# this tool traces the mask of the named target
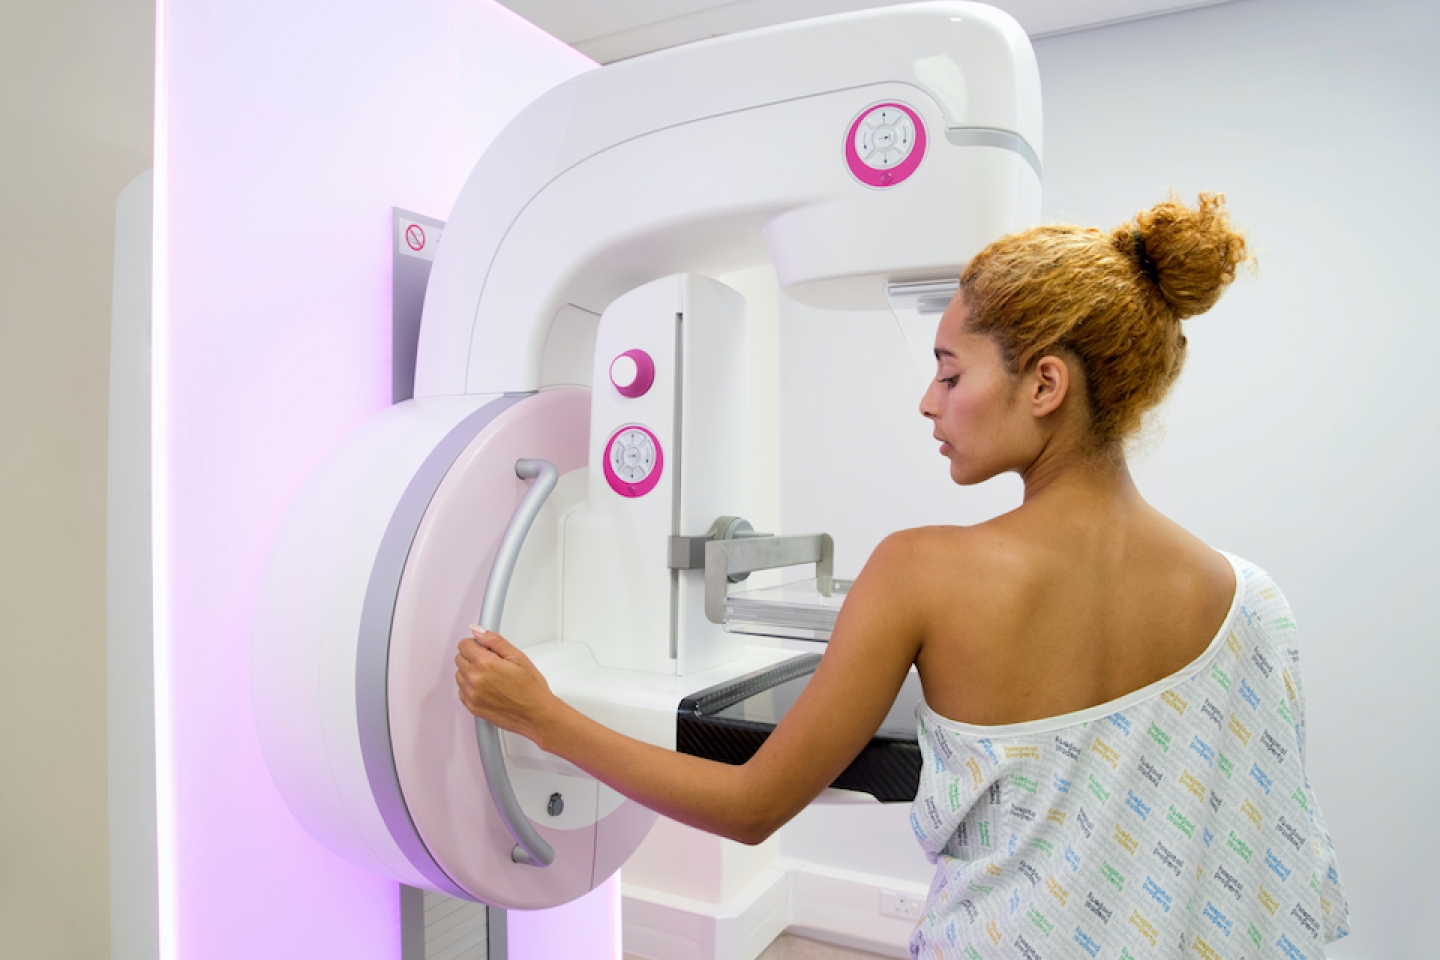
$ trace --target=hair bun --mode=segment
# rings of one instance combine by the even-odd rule
[[[1175,317],[1179,320],[1205,312],[1214,304],[1235,276],[1239,266],[1250,259],[1245,238],[1231,226],[1222,193],[1201,193],[1196,208],[1187,207],[1174,196],[1135,216],[1133,221],[1116,229],[1112,235],[1116,247],[1135,262],[1137,270],[1151,281]]]

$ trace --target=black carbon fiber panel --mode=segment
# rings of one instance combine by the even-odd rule
[[[733,764],[742,764],[753,756],[797,697],[820,661],[819,655],[805,655],[684,698],[677,711],[677,750],[682,753]],[[864,749],[831,785],[837,788],[865,792],[884,802],[908,802],[914,799],[919,783],[921,761],[913,715],[920,698],[920,688],[912,676],[905,684],[884,723]]]

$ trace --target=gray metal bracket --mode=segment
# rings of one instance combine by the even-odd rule
[[[736,578],[754,571],[815,562],[818,586],[822,595],[829,596],[833,588],[833,569],[834,543],[831,535],[823,534],[754,537],[741,539],[715,539],[704,543],[705,596],[705,612],[708,620],[717,624],[724,624],[724,608],[728,584]]]
[[[740,517],[723,516],[716,519],[707,533],[699,536],[670,536],[668,543],[668,565],[670,569],[683,570],[703,569],[705,565],[705,545],[714,540],[723,540],[773,537],[772,534],[755,532],[749,522]],[[749,576],[748,572],[731,574],[729,582],[739,582]]]

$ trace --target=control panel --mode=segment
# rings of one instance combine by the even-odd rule
[[[604,462],[604,472],[611,489],[625,497],[640,497],[654,489],[662,473],[663,455],[659,441],[648,429],[639,425],[628,425],[616,431],[607,441]]]
[[[853,121],[847,133],[844,148],[847,165],[851,173],[866,186],[883,188],[898,185],[914,173],[923,159],[926,147],[926,134],[922,120],[916,112],[908,106],[897,102],[889,102],[868,107]]]
[[[745,300],[737,292],[713,280],[695,275],[676,275],[647,283],[614,300],[605,310],[595,333],[586,503],[565,515],[562,551],[561,638],[587,647],[600,667],[684,675],[732,661],[744,653],[744,641],[705,617],[703,569],[672,569],[669,564],[670,537],[706,531],[718,516],[743,516],[747,495],[748,352]]]

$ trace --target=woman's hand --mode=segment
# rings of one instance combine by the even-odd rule
[[[471,625],[472,637],[461,640],[455,660],[457,668],[456,679],[461,703],[474,715],[538,743],[541,720],[555,699],[542,675],[522,652],[499,635]]]

